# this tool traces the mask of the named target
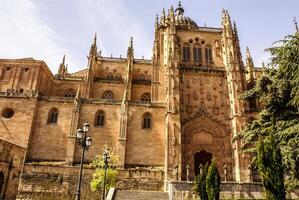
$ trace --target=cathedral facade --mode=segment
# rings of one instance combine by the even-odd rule
[[[253,174],[250,164],[250,156],[240,152],[240,143],[233,143],[232,139],[243,129],[245,124],[256,115],[257,105],[255,101],[244,101],[238,97],[254,83],[255,79],[262,75],[262,69],[254,67],[248,48],[246,54],[246,63],[243,63],[236,24],[232,23],[228,12],[224,10],[222,14],[222,28],[202,27],[185,15],[183,7],[179,4],[176,9],[170,8],[167,14],[164,10],[161,16],[155,20],[155,33],[152,60],[134,58],[133,38],[129,43],[126,58],[104,57],[98,47],[96,35],[89,52],[87,68],[74,73],[68,73],[64,57],[55,76],[44,62],[30,58],[20,59],[0,59],[0,143],[2,151],[0,167],[0,191],[2,196],[9,195],[12,187],[18,184],[18,180],[26,170],[26,165],[37,163],[59,163],[62,168],[75,165],[80,162],[81,150],[75,138],[76,130],[86,121],[91,125],[89,134],[92,138],[93,143],[86,155],[85,162],[90,162],[108,145],[119,157],[118,169],[123,170],[134,168],[160,169],[164,182],[175,180],[181,181],[190,180],[199,173],[199,167],[208,163],[214,158],[223,181],[250,182]],[[25,162],[19,161],[21,156]],[[12,150],[19,147],[18,151]]]

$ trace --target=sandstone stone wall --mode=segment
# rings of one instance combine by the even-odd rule
[[[25,151],[25,149],[21,147],[0,139],[0,175],[2,180],[0,180],[0,198],[9,200],[11,199],[15,199],[17,191],[20,175],[23,163]]]
[[[47,163],[30,163],[25,164],[23,174],[20,182],[17,199],[22,199],[26,198],[33,199],[50,199],[55,197],[55,199],[73,199],[76,191],[78,177],[79,167],[78,165],[74,167],[60,165],[56,163]],[[138,189],[152,191],[163,190],[163,172],[158,169],[134,168],[126,170],[118,169],[117,188],[128,190],[133,189]],[[101,191],[94,192],[90,190],[90,181],[94,170],[86,165],[83,171],[82,194],[82,199],[89,199],[100,198]]]

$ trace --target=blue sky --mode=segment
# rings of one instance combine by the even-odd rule
[[[134,36],[135,53],[137,58],[143,56],[150,59],[152,47],[155,15],[161,13],[163,6],[167,9],[172,5],[176,6],[179,1],[158,0],[40,0],[0,0],[0,58],[14,58],[31,57],[45,61],[55,74],[64,54],[66,54],[66,61],[69,66],[69,70],[73,72],[84,68],[87,63],[87,56],[95,31],[98,35],[98,45],[102,50],[104,56],[125,56],[130,37]],[[299,19],[299,0],[185,0],[181,2],[185,10],[185,15],[190,17],[201,26],[205,24],[212,27],[221,27],[221,12],[222,8],[228,9],[232,19],[236,21],[238,27],[242,51],[249,46],[256,65],[260,65],[262,61],[267,61],[268,55],[263,51],[272,45],[272,43],[295,31],[293,20],[295,16]]]

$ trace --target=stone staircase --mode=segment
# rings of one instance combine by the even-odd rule
[[[125,190],[116,190],[114,196],[113,200],[169,200],[168,193],[164,192],[152,191],[143,191]]]

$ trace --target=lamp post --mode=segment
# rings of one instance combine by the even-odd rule
[[[80,164],[80,168],[78,182],[76,196],[75,200],[80,200],[81,188],[82,175],[84,158],[85,151],[91,146],[92,140],[90,136],[87,136],[88,131],[90,126],[88,122],[87,122],[83,124],[83,129],[79,128],[76,133],[76,137],[77,141],[82,148],[81,160]]]
[[[109,150],[108,147],[106,147],[104,153],[103,152],[104,167],[104,174],[103,187],[102,200],[105,200],[105,193],[106,177],[106,172],[108,168],[108,163],[110,158],[108,150]]]

